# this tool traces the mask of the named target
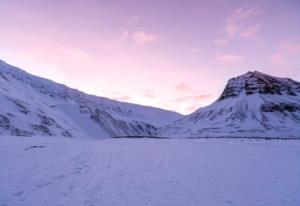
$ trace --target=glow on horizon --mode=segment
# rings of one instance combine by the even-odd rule
[[[300,22],[300,1],[253,1],[249,2],[220,0],[212,1],[191,1],[186,2],[177,0],[155,1],[122,0],[98,1],[94,0],[46,1],[29,0],[25,1],[2,0],[0,10],[0,17],[3,21],[0,30],[0,59],[34,74],[59,82],[88,93],[124,101],[163,108],[180,112],[186,114],[215,100],[221,93],[228,79],[251,70],[257,70],[279,76],[285,76],[300,80]]]

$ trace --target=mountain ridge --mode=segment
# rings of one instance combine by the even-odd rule
[[[6,107],[0,109],[0,134],[6,134],[22,136],[42,135],[49,136],[79,136],[79,134],[83,134],[87,136],[98,136],[109,137],[129,135],[154,135],[157,129],[167,123],[181,116],[180,114],[162,109],[134,104],[127,103],[87,94],[76,89],[69,88],[65,85],[43,78],[32,75],[18,68],[1,61],[0,64],[0,103]]]
[[[300,83],[289,78],[276,77],[256,71],[250,71],[229,80],[219,98],[210,105],[200,108],[191,114],[186,116],[159,108],[128,103],[88,94],[48,79],[32,75],[23,70],[0,61],[0,105],[6,105],[0,108],[0,135],[33,136],[55,136],[76,137],[80,136],[92,138],[123,137],[158,137],[176,138],[199,137],[259,137],[300,138]]]
[[[154,107],[154,106],[140,104],[129,102],[113,99],[114,98],[100,96],[95,94],[91,94],[87,92],[83,91],[79,89],[74,88],[71,86],[67,85],[63,83],[60,83],[50,79],[36,75],[30,73],[15,66],[11,65],[4,61],[0,59],[0,63],[8,65],[11,67],[12,67],[19,72],[32,77],[46,81],[50,83],[59,85],[66,88],[70,90],[76,91],[93,98],[100,98],[104,100],[109,100],[107,101],[122,103],[132,105],[141,106],[143,107],[156,109],[164,111],[171,112],[181,115],[183,115],[182,114],[176,111],[174,111],[158,107]],[[0,68],[0,77],[4,78],[6,77],[1,76],[1,69],[4,67]]]
[[[300,138],[300,83],[289,78],[282,78],[276,77],[255,71],[256,72],[248,72],[237,77],[230,79],[226,85],[220,97],[210,105],[200,108],[191,114],[177,120],[167,126],[159,131],[159,136],[188,137],[271,137],[294,138]]]

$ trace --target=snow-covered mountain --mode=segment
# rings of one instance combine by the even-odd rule
[[[181,117],[180,114],[156,108],[121,102],[101,97],[89,95],[61,84],[29,74],[22,70],[4,62],[0,60],[0,135],[33,136],[37,135],[54,136],[79,137],[97,137],[136,136],[151,136],[155,135],[158,128]]]
[[[288,78],[283,78],[275,77],[255,71],[253,71],[229,80],[221,96],[215,102],[208,106],[199,109],[193,113],[177,120],[159,131],[159,136],[168,137],[268,137],[291,138],[300,138],[300,83]]]

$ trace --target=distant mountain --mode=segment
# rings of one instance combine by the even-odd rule
[[[92,137],[101,138],[123,136],[154,136],[159,128],[164,125],[181,117],[180,114],[156,108],[121,102],[106,98],[89,95],[61,84],[29,74],[0,60],[0,135],[33,136],[37,135],[41,136]]]
[[[260,72],[253,71],[229,80],[221,96],[215,102],[208,106],[199,109],[193,113],[182,118],[163,128],[159,132],[159,136],[168,137],[260,137],[298,138],[300,138],[300,83],[288,78],[281,78],[268,75]]]

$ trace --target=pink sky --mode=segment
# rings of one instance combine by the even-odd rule
[[[19,67],[31,73],[45,77],[92,94],[124,101],[164,108],[184,113],[189,113],[214,101],[222,91],[228,79],[251,70],[255,70],[279,76],[288,76],[300,81],[300,2],[296,0],[278,1],[234,1],[220,0],[212,1],[190,0],[185,1],[173,0],[154,0],[150,1],[128,0],[112,0],[108,1],[94,0],[23,0],[0,0],[0,17],[1,21],[0,36],[0,59]]]

